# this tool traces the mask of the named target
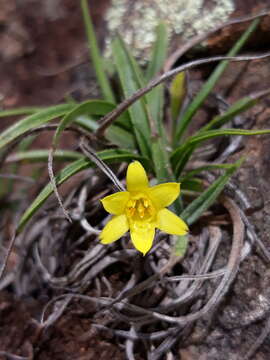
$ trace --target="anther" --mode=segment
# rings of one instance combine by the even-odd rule
[[[144,217],[145,209],[141,202],[140,202],[137,209],[138,209],[139,214],[140,218],[143,218]]]
[[[131,208],[135,208],[136,202],[136,200],[129,200],[128,203],[128,207]]]
[[[145,208],[148,208],[149,207],[149,203],[147,199],[144,199],[143,202]]]

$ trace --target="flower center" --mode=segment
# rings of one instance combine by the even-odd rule
[[[147,196],[140,194],[136,196],[132,196],[132,197],[128,202],[126,208],[126,214],[129,219],[133,221],[151,221],[154,216],[156,211],[151,201]]]

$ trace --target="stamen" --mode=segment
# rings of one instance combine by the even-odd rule
[[[131,200],[133,199],[129,200],[127,205],[128,205],[129,208],[135,208],[136,204],[136,200]]]
[[[138,210],[140,218],[143,218],[145,213],[145,209],[142,203],[140,202],[138,206]]]
[[[149,206],[149,201],[147,199],[143,199],[143,204],[145,208],[148,208]]]
[[[150,200],[147,197],[136,195],[136,198],[131,199],[128,201],[126,210],[127,212],[127,216],[131,219],[129,220],[138,221],[147,221],[154,215],[155,211]]]

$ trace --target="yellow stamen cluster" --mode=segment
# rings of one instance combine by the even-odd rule
[[[154,217],[155,211],[155,210],[152,204],[151,200],[144,195],[140,194],[131,198],[128,202],[126,208],[126,214],[128,218],[134,220],[132,221],[149,220]]]

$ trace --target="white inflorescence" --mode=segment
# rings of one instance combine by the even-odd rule
[[[164,21],[167,25],[169,34],[178,34],[187,39],[194,35],[208,31],[219,23],[227,20],[229,16],[234,10],[233,0],[212,0],[211,10],[205,4],[207,0],[113,0],[106,16],[109,35],[106,41],[106,54],[110,55],[110,42],[115,33],[120,33],[124,40],[131,48],[134,55],[139,57],[143,61],[149,57],[149,51],[155,39],[155,31],[156,27],[160,21]]]

